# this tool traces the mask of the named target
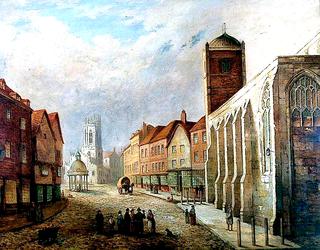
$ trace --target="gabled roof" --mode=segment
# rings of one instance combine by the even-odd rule
[[[6,83],[5,79],[1,78],[0,81],[0,94],[14,101],[19,103],[24,107],[30,110],[31,110],[30,106],[30,102],[28,99],[24,99],[16,92],[11,89]]]
[[[184,123],[180,120],[176,120],[172,121],[159,132],[157,136],[154,137],[151,141],[151,142],[155,142],[163,139],[167,139],[169,140],[174,132],[176,128],[176,126],[180,124],[181,125],[188,131],[192,128],[191,127],[196,123],[194,122],[188,122]]]
[[[47,119],[49,127],[54,138],[55,138],[55,135],[52,129],[48,114],[47,113],[45,109],[40,109],[42,110],[34,110],[32,113],[31,119],[32,125],[32,133],[34,137],[38,132],[40,128],[41,123],[44,117]]]
[[[206,117],[204,116],[202,117],[201,117],[197,123],[191,128],[190,132],[192,132],[200,130],[206,129]]]
[[[103,158],[107,158],[111,157],[111,155],[115,152],[111,151],[103,151]]]
[[[140,144],[140,146],[147,144],[161,131],[164,127],[165,126],[159,126],[152,128],[152,129],[142,141]]]
[[[174,136],[175,132],[180,125],[184,130],[189,140],[190,140],[190,129],[196,124],[195,122],[191,122],[187,121],[188,122],[184,123],[180,121],[181,122],[177,123],[168,140],[167,146],[168,145],[169,145],[171,141]]]
[[[64,144],[60,122],[59,116],[57,112],[53,112],[53,113],[48,114],[49,120],[56,139],[60,138],[60,139]]]

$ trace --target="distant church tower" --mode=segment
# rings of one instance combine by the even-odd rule
[[[216,38],[209,43],[206,43],[203,60],[204,60],[205,97],[205,102],[206,114],[208,115],[217,109],[235,94],[240,89],[245,85],[246,79],[245,54],[245,46],[244,42],[240,43],[237,39],[227,34],[224,27],[222,35]]]
[[[85,119],[85,123],[83,127],[83,142],[82,149],[81,151],[90,158],[91,162],[97,165],[102,165],[103,161],[103,157],[102,153],[103,151],[102,146],[101,125],[101,119],[100,115],[95,115],[88,117]]]

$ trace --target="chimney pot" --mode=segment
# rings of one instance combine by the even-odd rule
[[[186,110],[182,110],[181,115],[181,121],[184,123],[188,122],[187,121],[187,115],[185,111]]]

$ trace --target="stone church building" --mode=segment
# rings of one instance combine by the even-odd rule
[[[204,65],[204,82],[208,152],[208,159],[206,163],[206,199],[218,209],[224,209],[228,206],[232,206],[235,217],[240,217],[242,221],[247,222],[254,216],[258,224],[262,225],[264,218],[268,219],[271,232],[279,234],[280,218],[283,218],[285,234],[289,235],[320,232],[320,33],[295,55],[278,57],[260,73],[250,81],[246,82],[245,44],[225,33],[206,44],[203,57]]]
[[[101,117],[98,115],[93,115],[86,118],[83,127],[83,141],[81,149],[79,152],[81,156],[81,160],[85,163],[88,170],[89,171],[88,176],[88,180],[89,184],[97,184],[108,183],[110,176],[110,169],[105,167],[103,164],[103,153],[102,142],[101,121]],[[67,171],[71,166],[72,162],[76,160],[76,154],[72,154],[69,161],[66,165]]]

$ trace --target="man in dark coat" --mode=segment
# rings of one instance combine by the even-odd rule
[[[130,218],[129,208],[127,208],[124,216],[124,232],[125,234],[129,234],[130,232],[131,216]]]
[[[101,210],[98,210],[98,211],[95,218],[96,220],[96,224],[97,232],[99,233],[103,233],[104,223],[104,217],[102,213],[101,214]]]
[[[138,206],[136,217],[135,216],[136,220],[136,224],[137,222],[136,228],[137,226],[136,232],[139,234],[143,234],[144,228],[144,223],[143,219],[145,219],[145,214],[141,213],[141,210]]]

